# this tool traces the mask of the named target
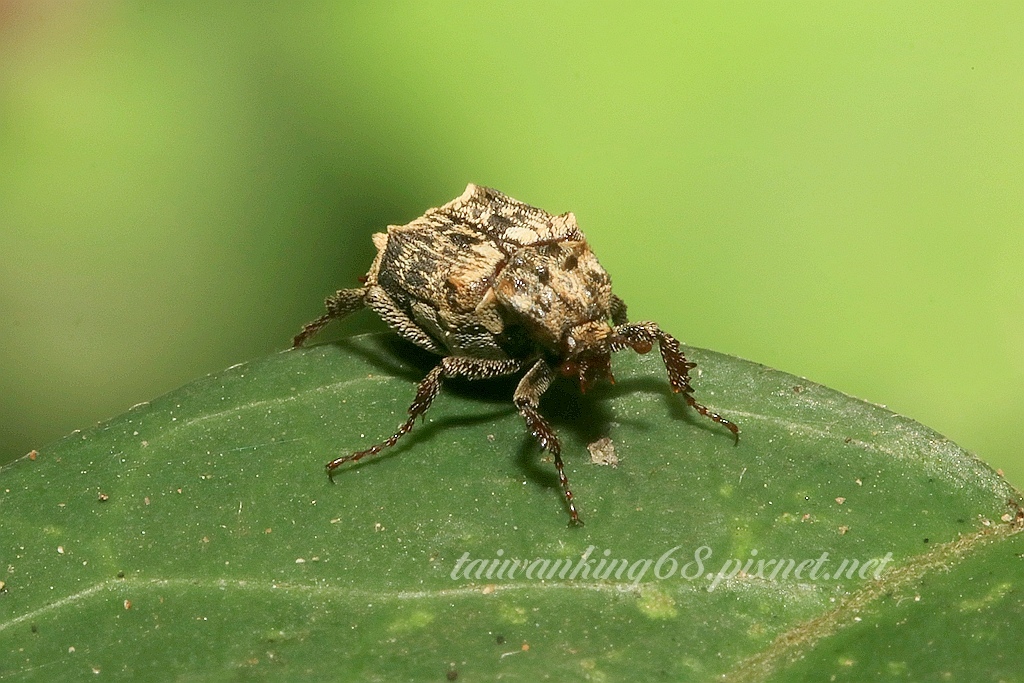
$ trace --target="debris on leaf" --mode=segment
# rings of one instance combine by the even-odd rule
[[[614,444],[610,438],[604,437],[591,443],[587,447],[591,457],[591,463],[599,465],[609,465],[617,469],[619,460],[615,453]]]

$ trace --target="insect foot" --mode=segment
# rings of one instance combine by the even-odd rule
[[[372,235],[377,254],[360,287],[340,290],[325,300],[326,313],[303,327],[292,343],[298,348],[330,323],[364,307],[370,308],[400,336],[441,358],[420,383],[404,424],[390,437],[374,446],[330,461],[325,467],[330,476],[341,466],[394,446],[429,408],[447,378],[479,380],[525,372],[511,398],[531,434],[553,458],[571,526],[583,525],[565,473],[558,436],[539,410],[540,400],[557,373],[578,378],[582,392],[600,380],[612,381],[611,353],[629,348],[643,355],[658,345],[671,387],[699,414],[729,429],[738,444],[739,426],[695,400],[689,372],[696,365],[686,359],[677,340],[652,322],[629,322],[625,303],[612,292],[610,279],[589,246],[572,213],[553,215],[518,201],[495,190],[471,184],[461,196],[407,224]]]

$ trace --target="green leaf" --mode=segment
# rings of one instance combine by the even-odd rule
[[[434,360],[387,335],[369,335],[269,357],[202,379],[0,470],[0,581],[0,680],[188,679],[353,680],[624,680],[872,680],[887,679],[1020,680],[1024,657],[1017,643],[1024,605],[1020,494],[983,463],[914,421],[766,367],[694,348],[696,397],[742,426],[738,447],[726,430],[698,416],[670,391],[657,355],[618,354],[614,365],[618,382],[581,396],[567,381],[554,386],[541,405],[562,437],[568,475],[587,526],[569,529],[553,466],[536,448],[509,400],[515,381],[449,382],[424,421],[395,448],[339,471],[332,486],[322,468],[329,458],[378,443],[402,423],[416,384]],[[587,445],[610,437],[619,466],[593,465]],[[744,574],[719,573],[730,559],[749,566]],[[529,561],[508,578],[500,561]],[[557,560],[570,568],[563,578],[551,570]]]

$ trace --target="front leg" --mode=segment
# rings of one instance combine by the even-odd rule
[[[553,378],[553,372],[548,364],[542,359],[537,361],[520,382],[514,394],[514,402],[520,413],[524,418],[531,433],[538,441],[543,449],[549,451],[552,455],[570,515],[570,526],[582,526],[583,522],[579,517],[564,469],[563,462],[560,453],[560,445],[556,434],[550,425],[538,412],[540,398],[550,385]]]
[[[681,351],[679,342],[671,335],[661,330],[657,324],[652,322],[639,322],[620,325],[614,328],[610,347],[614,352],[630,346],[639,353],[647,353],[652,347],[653,342],[657,340],[663,362],[667,370],[673,392],[682,393],[688,404],[701,415],[728,428],[734,436],[737,444],[739,440],[739,429],[736,424],[709,409],[696,401],[692,394],[693,390],[690,383],[689,370],[697,366],[689,361]]]
[[[412,429],[416,419],[427,411],[440,390],[443,378],[464,377],[471,379],[482,379],[515,373],[523,367],[521,361],[515,359],[501,360],[480,359],[452,356],[443,358],[425,377],[418,386],[416,397],[408,410],[409,417],[396,433],[384,441],[370,448],[331,460],[326,466],[328,475],[333,477],[334,470],[348,462],[356,462],[366,456],[376,454],[383,450],[396,444],[398,440]]]
[[[628,321],[627,306],[623,300],[614,294],[611,294],[610,305],[610,314],[614,325],[625,325]]]

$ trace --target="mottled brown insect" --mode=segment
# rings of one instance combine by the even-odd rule
[[[340,290],[326,300],[327,313],[306,325],[293,341],[296,348],[328,324],[367,305],[402,337],[443,358],[420,383],[407,420],[394,435],[373,447],[332,460],[326,465],[329,474],[344,463],[356,461],[394,445],[428,409],[446,378],[484,379],[526,371],[513,394],[513,402],[542,448],[552,454],[572,525],[582,524],[564,470],[558,437],[538,410],[540,399],[558,372],[578,377],[583,392],[597,379],[612,379],[610,353],[628,348],[646,354],[657,341],[671,386],[698,413],[728,428],[738,438],[738,426],[695,401],[688,373],[694,366],[681,352],[678,341],[651,322],[628,323],[625,303],[612,293],[610,279],[591,250],[572,213],[554,215],[511,198],[495,190],[470,184],[461,196],[403,226],[389,226],[387,232],[372,235],[378,252],[361,288]]]

